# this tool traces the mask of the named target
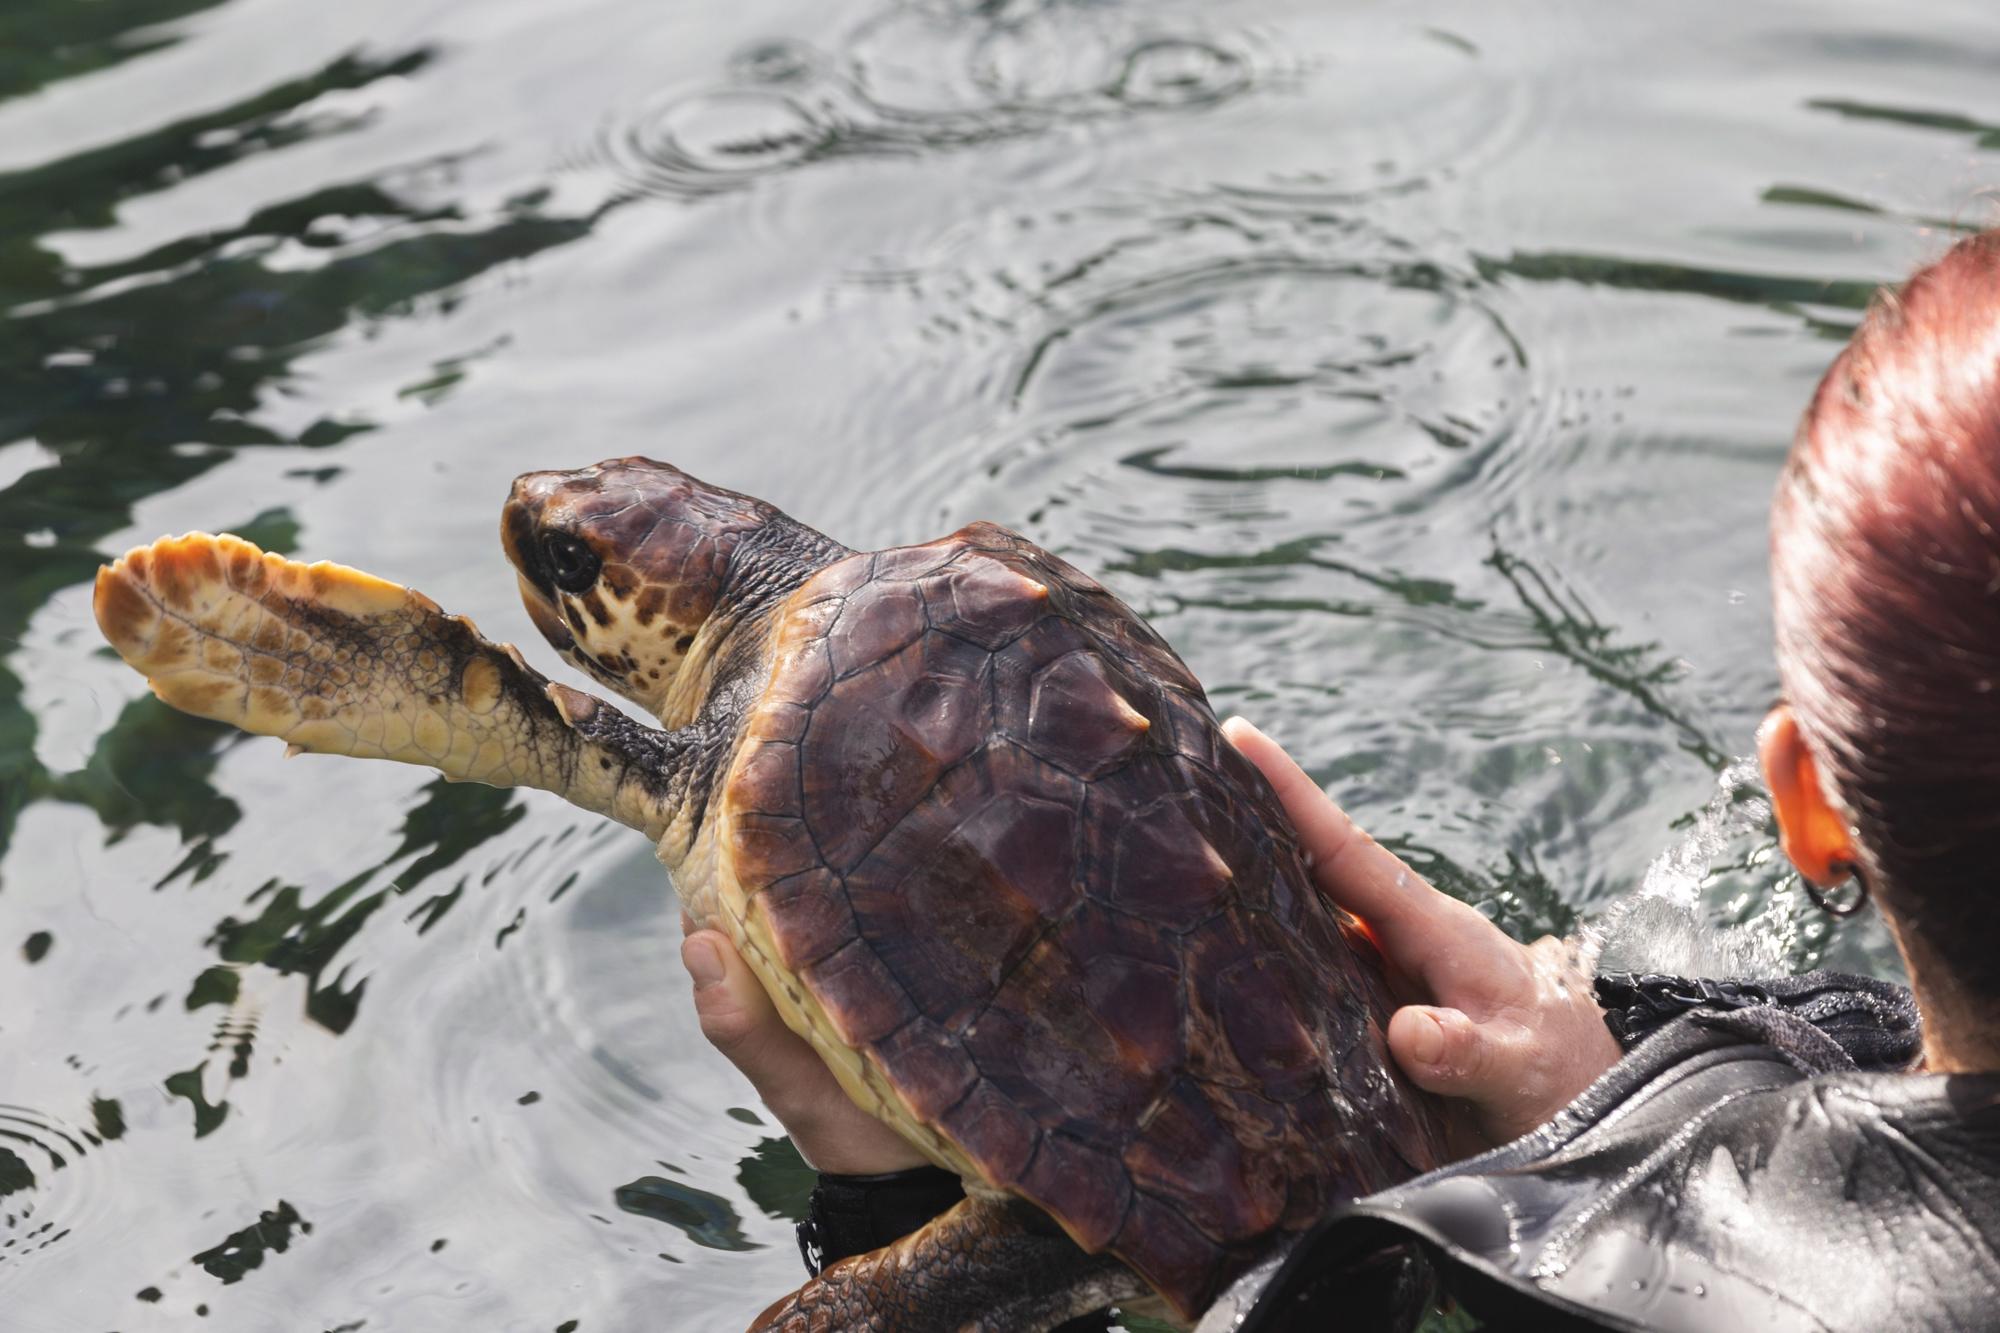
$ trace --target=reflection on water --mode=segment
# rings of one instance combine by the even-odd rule
[[[1809,105],[1815,109],[1852,119],[1882,121],[1897,125],[1975,135],[1977,147],[1988,149],[2000,147],[2000,126],[1949,111],[1924,110],[1878,105],[1842,99],[1814,99]]]
[[[1764,504],[1799,405],[1880,282],[1984,222],[1999,120],[1987,37],[1935,5],[1897,37],[1799,2],[1607,16],[1556,0],[1501,11],[1257,0],[1232,7],[1083,0],[873,0],[666,8],[627,1],[309,7],[300,0],[16,0],[0,18],[0,775],[0,1300],[20,1327],[619,1327],[734,1328],[799,1276],[790,1235],[812,1175],[693,1028],[671,899],[647,848],[550,800],[305,759],[171,713],[98,645],[87,584],[103,557],[169,530],[230,526],[269,549],[366,563],[534,648],[492,533],[513,473],[644,451],[773,499],[853,545],[927,539],[977,516],[1008,522],[1104,576],[1185,651],[1222,708],[1258,718],[1419,869],[1521,935],[1572,930],[1667,867],[1677,908],[1791,965],[1892,966],[1877,926],[1814,923],[1779,867],[1756,790],[1732,764],[1774,691],[1762,567]]]
[[[18,97],[61,79],[73,79],[158,50],[177,39],[171,30],[160,26],[213,7],[221,0],[129,0],[121,5],[68,5],[41,3],[13,5],[0,19],[0,97]]]
[[[742,1251],[754,1248],[740,1232],[740,1220],[730,1203],[720,1197],[662,1177],[646,1175],[615,1190],[616,1205],[625,1212],[659,1221],[682,1232],[692,1243],[710,1249]]]

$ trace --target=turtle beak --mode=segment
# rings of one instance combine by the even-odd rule
[[[524,575],[519,578],[522,601],[531,621],[548,642],[559,652],[568,653],[576,648],[575,640],[568,627],[564,624],[547,596]]]
[[[538,538],[547,504],[572,474],[553,471],[528,473],[517,478],[502,513],[501,536],[504,552],[516,569],[524,607],[538,630],[558,651],[568,653],[577,647],[572,633],[563,622],[556,605],[554,583]]]

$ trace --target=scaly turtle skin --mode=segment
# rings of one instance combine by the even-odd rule
[[[646,832],[694,918],[729,934],[792,1028],[812,1042],[851,1097],[967,1182],[967,1202],[897,1246],[838,1265],[760,1317],[757,1330],[1041,1328],[1109,1303],[1145,1304],[1191,1322],[1226,1282],[1338,1202],[1433,1166],[1441,1140],[1434,1112],[1392,1075],[1380,1036],[1388,1005],[1372,946],[1312,889],[1295,840],[1266,783],[1222,738],[1198,683],[1161,639],[1095,581],[1014,533],[982,523],[927,545],[856,554],[751,498],[705,485],[666,465],[631,459],[518,480],[501,526],[532,620],[570,661],[659,716],[664,732],[541,675],[420,595],[337,565],[299,566],[232,538],[196,534],[135,550],[99,574],[97,612],[106,636],[169,704],[315,750],[431,764],[456,779],[545,788]]]

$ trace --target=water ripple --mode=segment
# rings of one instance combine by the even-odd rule
[[[6,1278],[6,1264],[65,1240],[88,1214],[109,1212],[111,1191],[98,1167],[98,1147],[125,1134],[124,1115],[117,1101],[99,1099],[92,1106],[93,1124],[88,1128],[31,1108],[0,1103],[0,1282]]]
[[[699,198],[831,156],[904,156],[953,150],[1119,117],[1202,109],[1238,98],[1277,72],[1276,63],[1251,40],[1134,30],[1129,19],[1075,11],[1075,21],[993,22],[963,15],[900,9],[859,27],[841,49],[827,53],[791,38],[762,42],[740,50],[726,65],[730,83],[703,91],[662,94],[609,117],[571,165],[608,168],[629,192]]]
[[[1519,432],[1540,396],[1526,348],[1510,327],[1495,289],[1482,276],[1431,259],[1368,223],[1318,210],[1282,218],[1248,212],[1220,192],[1197,193],[1069,221],[1067,254],[1041,229],[1046,262],[1032,280],[1004,258],[987,274],[952,266],[914,275],[904,289],[935,308],[932,327],[946,344],[985,343],[986,387],[998,415],[970,449],[901,475],[909,509],[947,524],[993,514],[1032,524],[1056,509],[1084,506],[1098,513],[1097,559],[1126,559],[1140,531],[1165,533],[1247,509],[1267,511],[1304,487],[1336,490],[1344,527],[1422,507],[1431,493],[1477,483],[1486,455]]]
[[[1143,43],[1130,50],[1119,74],[1109,90],[1121,101],[1135,107],[1192,106],[1219,102],[1235,95],[1247,87],[1252,73],[1244,58],[1227,50],[1201,42],[1178,39],[1162,39]]]
[[[777,92],[757,89],[733,89],[665,101],[646,108],[604,145],[628,182],[641,191],[663,193],[724,188],[735,178],[781,171],[828,150],[842,135],[830,117]]]
[[[1186,0],[856,0],[836,6],[434,5],[12,0],[22,41],[2,70],[8,393],[0,446],[0,792],[0,1051],[0,1326],[27,1328],[649,1328],[737,1328],[799,1276],[789,1237],[813,1177],[694,1023],[670,890],[644,841],[541,796],[436,784],[370,765],[291,763],[163,708],[98,645],[84,591],[101,553],[167,529],[255,522],[263,541],[378,567],[520,636],[487,507],[515,471],[648,451],[764,494],[856,545],[931,538],[975,516],[1011,523],[1105,577],[1183,651],[1219,705],[1263,722],[1416,868],[1523,936],[1560,928],[1637,878],[1771,691],[1761,513],[1802,395],[1875,289],[1980,215],[1976,179],[2000,139],[1986,35],[1933,5],[1917,39],[1832,11],[1779,27],[1756,5],[1575,23],[1574,6],[1206,5]],[[1894,968],[1879,922],[1825,934],[1754,828],[1693,870],[1706,914],[1768,927],[1794,965]]]

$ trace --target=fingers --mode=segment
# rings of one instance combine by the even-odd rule
[[[726,937],[717,930],[698,930],[692,916],[684,910],[680,916],[684,939],[681,951],[682,961],[693,983],[696,1010],[702,1034],[762,1091],[768,1083],[778,1083],[802,1072],[801,1055],[815,1066],[821,1063],[809,1045],[786,1027],[764,989]]]
[[[1455,1153],[1462,1155],[1510,1141],[1546,1122],[1569,1098],[1552,1100],[1541,1091],[1540,1057],[1518,1031],[1503,1024],[1479,1024],[1457,1009],[1409,1005],[1393,1014],[1386,1035],[1391,1056],[1411,1082],[1423,1090],[1450,1099],[1465,1117]]]
[[[694,1000],[702,1034],[762,1090],[769,1083],[777,1083],[798,1071],[800,1058],[820,1063],[808,1045],[785,1027],[765,991],[724,936],[715,931],[697,931],[683,940],[681,958],[694,984]]]
[[[846,1100],[829,1070],[809,1044],[786,1026],[764,989],[725,936],[714,930],[696,931],[682,943],[682,959],[694,984],[694,999],[700,1029],[706,1039],[747,1077],[776,1116],[785,1121],[788,1108],[823,1096]]]
[[[1497,1066],[1494,1038],[1459,1010],[1424,1006],[1406,1006],[1393,1014],[1386,1033],[1391,1056],[1414,1084],[1428,1092],[1480,1102],[1488,1100]]]
[[[796,1056],[785,1049],[788,1040],[817,1062],[808,1045],[786,1028],[764,989],[723,934],[714,930],[698,930],[689,912],[681,912],[681,925],[685,936],[681,950],[682,961],[693,983],[696,1012],[703,1035],[762,1090],[765,1084],[796,1073]]]
[[[722,932],[697,929],[682,942],[682,959],[694,984],[694,1000],[701,1031],[711,1044],[747,1077],[767,1107],[790,1134],[802,1155],[817,1169],[848,1174],[874,1174],[923,1164],[925,1160],[905,1139],[856,1105],[846,1094],[816,1051],[787,1027],[763,987]]]
[[[1315,879],[1321,890],[1343,907],[1364,919],[1393,956],[1399,951],[1392,937],[1429,926],[1443,897],[1401,860],[1364,833],[1278,744],[1241,717],[1232,717],[1223,724],[1224,735],[1260,770],[1273,787],[1313,861]]]
[[[1507,1142],[1546,1123],[1587,1088],[1620,1057],[1617,1045],[1595,1013],[1539,1014],[1532,1023],[1509,1020],[1476,1022],[1461,1010],[1410,1005],[1393,1014],[1386,1035],[1391,1056],[1409,1080],[1425,1091],[1464,1102],[1487,1145]]]
[[[1271,783],[1314,863],[1314,878],[1323,894],[1363,919],[1379,944],[1393,980],[1400,976],[1410,998],[1432,1002],[1403,1007],[1392,1014],[1385,1036],[1392,1057],[1410,1081],[1428,1092],[1455,1099],[1486,1143],[1502,1143],[1547,1121],[1620,1056],[1568,945],[1550,939],[1525,949],[1472,907],[1439,892],[1359,829],[1280,747],[1240,717],[1225,722],[1223,732]]]

